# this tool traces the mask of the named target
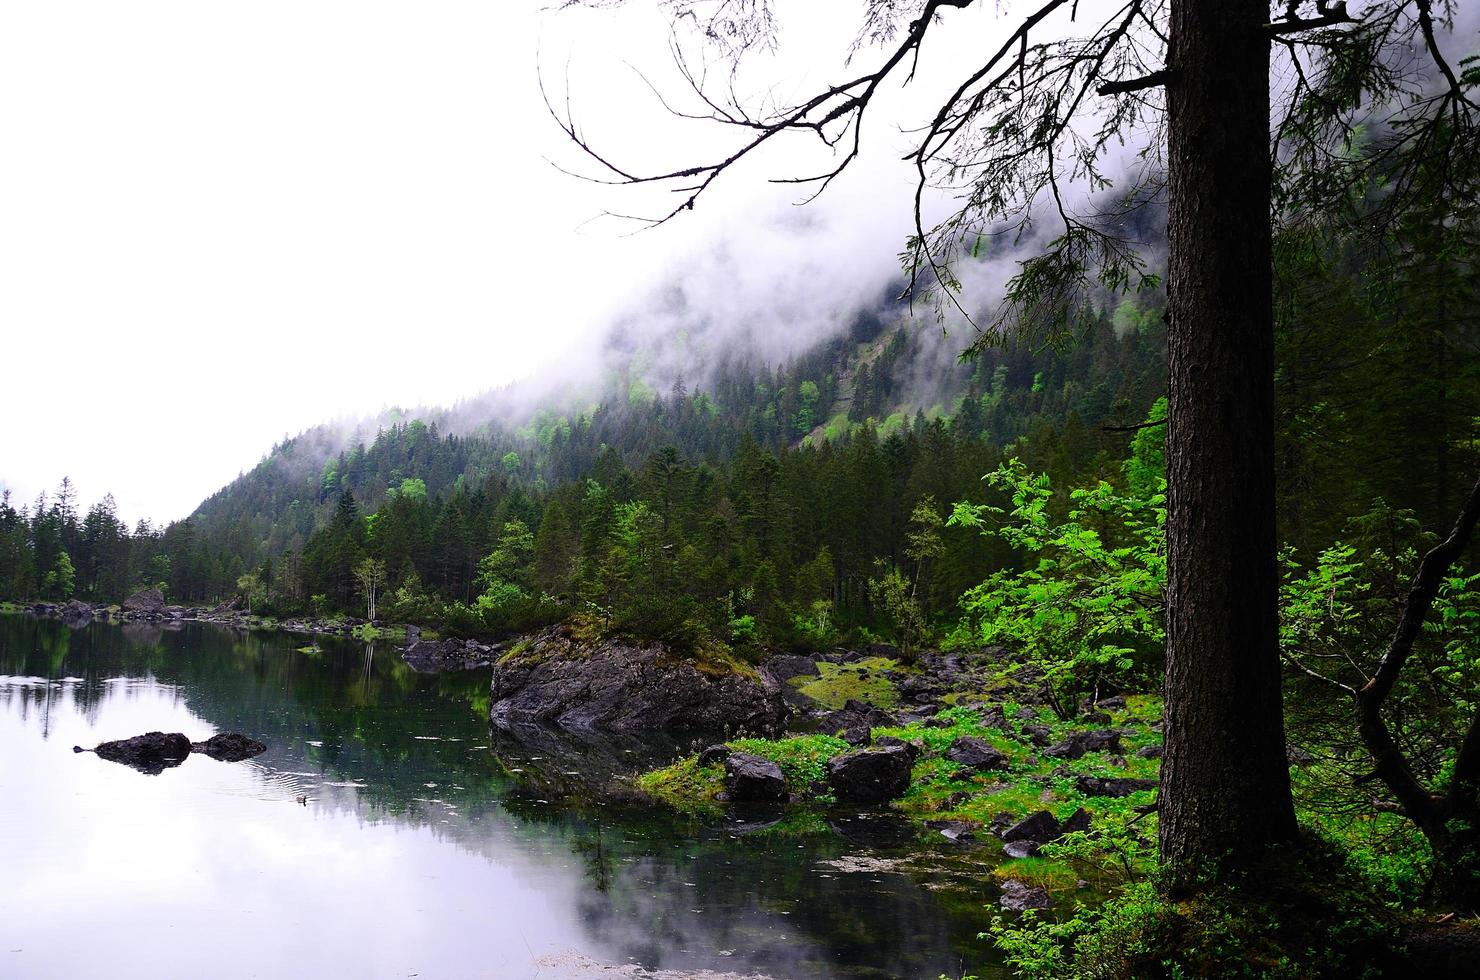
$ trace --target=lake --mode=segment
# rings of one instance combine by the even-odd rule
[[[791,814],[779,824],[747,814],[728,821],[691,819],[658,807],[602,802],[575,789],[582,774],[559,750],[515,744],[488,727],[487,674],[419,675],[390,646],[317,639],[318,652],[300,652],[310,639],[189,624],[180,629],[94,624],[74,632],[56,622],[0,615],[0,977],[518,977],[562,978],[624,976],[642,968],[793,978],[996,976],[978,934],[992,918],[981,857],[900,833],[899,825],[855,813]],[[219,731],[238,731],[268,743],[268,752],[248,762],[222,763],[198,754],[152,777],[71,748],[153,731],[181,731],[197,742]]]

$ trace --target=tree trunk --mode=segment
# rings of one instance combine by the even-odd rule
[[[1169,360],[1166,744],[1160,791],[1161,858],[1174,891],[1193,886],[1202,874],[1251,866],[1274,844],[1295,839],[1296,828],[1285,753],[1278,648],[1274,464],[1269,41],[1260,28],[1269,13],[1265,4],[1219,0],[1173,0],[1168,85],[1169,272],[1168,281]]]

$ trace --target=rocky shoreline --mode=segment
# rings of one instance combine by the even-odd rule
[[[89,603],[78,600],[59,602],[36,601],[13,604],[17,611],[37,617],[55,619],[72,628],[81,628],[93,622],[121,624],[144,623],[167,627],[197,622],[242,629],[263,629],[291,633],[342,636],[351,636],[368,622],[352,617],[319,618],[313,617],[295,617],[271,620],[256,616],[241,608],[236,600],[209,606],[170,604],[158,589],[150,589],[136,593],[120,604]]]

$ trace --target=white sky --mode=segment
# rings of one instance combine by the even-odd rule
[[[609,224],[581,224],[602,210],[641,204],[559,174],[543,158],[579,163],[538,98],[536,64],[563,90],[568,59],[577,112],[592,137],[639,162],[686,161],[712,134],[672,126],[618,59],[669,70],[665,24],[648,0],[621,12],[540,13],[547,0],[412,3],[369,0],[262,0],[247,5],[181,0],[0,2],[0,413],[0,482],[25,503],[69,474],[86,505],[111,490],[125,519],[173,520],[257,461],[277,439],[328,419],[366,415],[388,405],[445,404],[571,358],[623,302],[661,279],[679,255],[725,238],[741,262],[773,254],[767,239],[788,234],[785,222],[752,219],[785,213],[796,193],[739,177],[709,205],[664,232],[620,238]],[[905,234],[905,171],[884,152],[839,189],[826,220],[832,258],[886,275]],[[798,90],[846,49],[861,5],[855,0],[808,0],[788,41],[805,56],[786,71]],[[960,43],[979,45],[999,21],[990,11],[959,32]],[[892,151],[905,145],[898,131],[880,137]]]

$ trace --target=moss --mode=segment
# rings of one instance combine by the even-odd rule
[[[718,811],[719,805],[715,798],[723,788],[723,766],[699,767],[696,757],[689,757],[669,766],[638,776],[635,782],[638,789],[682,812]]]
[[[888,709],[898,704],[898,692],[890,675],[901,672],[900,664],[891,658],[872,657],[848,664],[818,663],[819,677],[794,677],[790,683],[802,694],[833,710],[841,709],[850,699]]]

